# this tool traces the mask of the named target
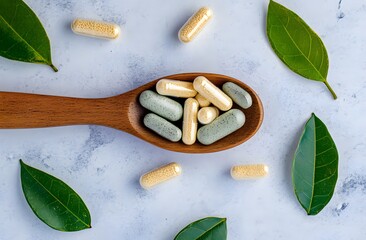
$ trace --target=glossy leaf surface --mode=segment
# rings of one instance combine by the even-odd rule
[[[321,39],[297,14],[281,5],[271,0],[269,4],[267,18],[267,35],[270,43],[273,49],[282,62],[284,62],[291,70],[308,79],[323,82],[332,94],[335,100],[337,97],[335,93],[330,86],[327,81],[329,62],[327,51]]]
[[[24,195],[29,205],[38,218],[51,227],[57,230],[64,231],[78,231],[91,227],[91,219],[90,214],[85,204],[78,194],[66,184],[62,181],[44,172],[29,166],[20,161],[21,167],[21,182]]]
[[[33,11],[21,0],[0,0],[0,56],[10,59],[15,60],[34,63],[42,63],[51,66],[54,71],[58,69],[52,64],[50,47],[50,43],[46,32],[41,23]]]
[[[227,233],[226,218],[209,217],[194,222],[190,224],[183,229],[178,234],[174,239],[175,240],[227,240]]]
[[[300,203],[307,213],[309,215],[316,215],[325,207],[332,197],[338,177],[338,154],[336,146],[331,136],[323,122],[313,113],[311,117],[307,122],[295,153],[292,170],[292,176],[295,193]]]

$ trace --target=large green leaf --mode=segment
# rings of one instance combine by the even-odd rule
[[[292,176],[295,193],[300,203],[307,213],[309,215],[316,215],[325,207],[332,197],[338,176],[338,154],[336,146],[331,136],[323,122],[313,113],[311,117],[307,122],[295,153],[292,170]]]
[[[21,182],[24,194],[27,201],[34,213],[45,223],[56,230],[65,231],[79,231],[87,228],[91,228],[91,219],[90,214],[85,204],[78,194],[66,184],[62,181],[46,173],[25,164],[20,159],[21,169]]]
[[[209,217],[194,222],[190,224],[178,233],[174,240],[227,240],[227,233],[226,218]]]
[[[269,4],[267,18],[267,34],[270,43],[273,49],[280,59],[293,71],[306,78],[324,83],[332,94],[335,100],[337,97],[335,93],[327,82],[329,63],[327,51],[320,37],[295,13],[281,5],[271,0]]]
[[[50,43],[46,33],[41,23],[33,11],[21,0],[0,0],[0,56],[10,59],[27,62],[47,64],[52,67],[53,70],[57,72],[57,68],[52,64],[50,47]]]

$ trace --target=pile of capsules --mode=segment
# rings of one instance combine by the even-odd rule
[[[77,34],[93,37],[109,39],[115,39],[119,36],[121,31],[119,26],[117,24],[99,21],[87,19],[82,19],[78,18],[73,21],[71,25],[71,29]],[[178,37],[181,42],[186,43],[191,42],[199,33],[209,21],[212,17],[213,13],[211,9],[207,7],[202,7],[193,15],[192,15],[182,27],[178,33]]]
[[[252,99],[249,93],[239,86],[231,82],[227,82],[222,86],[222,90],[216,86],[205,77],[198,75],[193,82],[164,79],[159,80],[156,85],[156,89],[157,93],[151,90],[147,90],[141,93],[139,97],[139,101],[142,106],[152,112],[145,115],[143,122],[145,126],[161,136],[173,142],[177,142],[182,139],[183,143],[187,145],[191,145],[195,143],[197,138],[200,144],[209,145],[223,138],[241,128],[245,122],[245,115],[240,109],[231,109],[233,105],[233,101],[245,110],[252,105]],[[184,103],[184,107],[177,101],[168,97],[183,98],[187,98]],[[182,130],[172,123],[179,120],[183,117]],[[202,125],[198,130],[198,122]],[[220,115],[220,111],[225,112]]]
[[[171,163],[167,164],[144,174],[140,178],[140,185],[145,189],[150,189],[162,183],[172,179],[182,174],[182,167],[176,162]],[[237,180],[254,179],[264,177],[268,174],[269,170],[268,166],[264,164],[254,164],[250,165],[243,165],[233,166],[230,171],[233,179]]]
[[[156,86],[157,93],[151,90],[142,92],[139,99],[141,105],[152,112],[147,114],[144,118],[144,125],[161,136],[173,142],[177,142],[181,140],[188,145],[194,144],[196,140],[205,145],[211,144],[221,139],[237,130],[243,126],[245,122],[245,115],[241,110],[235,109],[231,109],[234,102],[245,110],[252,105],[252,99],[249,93],[234,83],[228,82],[223,85],[222,90],[217,87],[206,78],[201,75],[191,82],[163,79],[158,82]],[[76,33],[87,36],[109,39],[117,39],[121,31],[119,26],[113,23],[84,19],[75,19],[71,25],[72,30]],[[191,42],[201,31],[213,16],[212,10],[207,7],[202,7],[195,14],[191,16],[178,32],[178,37],[181,42],[186,43]],[[159,184],[178,176],[182,174],[182,167],[177,163],[173,162],[155,169],[144,174],[140,178],[140,184],[144,189],[149,189]],[[251,165],[245,165],[233,166],[231,169],[231,177],[237,180],[265,177],[268,173],[268,166],[264,164],[255,164]],[[179,120],[183,117],[183,125],[182,130],[172,123]],[[184,107],[177,101],[168,97],[181,98],[185,98]],[[199,122],[202,126],[198,129]],[[224,112],[220,116],[220,111]]]

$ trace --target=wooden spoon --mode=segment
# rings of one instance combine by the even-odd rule
[[[237,84],[246,90],[252,96],[253,104],[249,109],[242,109],[246,116],[246,120],[245,124],[241,129],[218,141],[208,146],[203,145],[198,142],[190,146],[188,146],[181,142],[175,143],[169,141],[161,137],[147,128],[143,124],[143,118],[148,111],[143,108],[139,103],[138,99],[141,92],[148,89],[154,89],[156,82],[162,78],[150,82],[138,88],[123,94],[107,98],[91,99],[76,98],[52,96],[18,93],[14,93],[0,92],[0,129],[32,128],[87,124],[103,125],[124,131],[159,147],[172,151],[188,153],[203,153],[216,152],[234,147],[246,141],[254,135],[260,127],[263,120],[263,108],[259,97],[250,87],[238,80],[224,75],[204,73],[184,73],[163,77],[164,78],[186,81],[192,81],[198,76],[204,76],[220,88],[224,83],[229,81]],[[181,128],[181,121],[176,124]],[[240,107],[234,104],[234,108],[240,108]]]

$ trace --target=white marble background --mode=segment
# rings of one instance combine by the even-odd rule
[[[228,217],[228,240],[255,239],[282,239],[361,240],[366,234],[366,165],[365,160],[366,54],[366,4],[364,0],[342,1],[336,0],[278,1],[299,14],[322,38],[327,47],[330,59],[329,81],[340,98],[334,102],[323,84],[306,80],[288,70],[271,50],[265,34],[265,21],[268,0],[186,1],[157,0],[153,1],[113,0],[26,0],[43,22],[51,40],[54,64],[60,68],[57,74],[46,66],[20,63],[0,58],[0,91],[24,92],[79,97],[105,97],[125,92],[161,76],[183,72],[199,71],[226,74],[242,80],[254,88],[262,98],[265,109],[265,121],[257,135],[248,142],[231,150],[213,154],[193,155],[170,152],[155,147],[125,133],[99,126],[77,126],[43,129],[21,130],[0,130],[0,239],[33,240],[37,239],[70,240],[78,239],[171,240],[179,230],[192,221],[208,216]],[[297,201],[292,189],[290,172],[292,157],[303,126],[313,111],[327,124],[338,147],[340,157],[339,178],[334,197],[324,210],[316,216],[307,216]],[[63,233],[51,229],[37,219],[28,206],[22,194],[19,177],[19,158],[62,179],[83,197],[92,214],[92,229],[74,233]],[[117,41],[107,41],[74,35],[68,26],[75,17],[95,18],[118,23],[122,28],[122,35]],[[177,41],[177,30],[193,12],[204,4],[213,7],[215,19],[194,42],[184,45]],[[151,191],[142,190],[137,183],[141,173],[171,161],[177,161],[184,167],[183,176]],[[238,182],[229,178],[229,169],[233,164],[268,163],[271,171],[270,176],[262,180]]]

